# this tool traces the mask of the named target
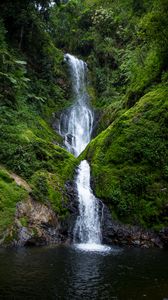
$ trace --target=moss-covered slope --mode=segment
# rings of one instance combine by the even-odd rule
[[[138,103],[132,108],[127,111],[96,138],[91,143],[86,151],[86,158],[90,161],[92,170],[92,176],[96,195],[101,198],[107,203],[111,210],[112,216],[124,222],[134,224],[140,224],[144,226],[158,229],[168,225],[167,213],[168,197],[168,134],[167,130],[168,120],[168,89],[162,86],[150,92],[140,99]]]
[[[28,192],[22,188],[18,187],[7,174],[15,173],[29,183],[32,190],[31,195],[36,201],[40,201],[53,209],[60,217],[64,217],[67,213],[65,206],[67,199],[65,188],[66,181],[73,178],[74,169],[76,165],[76,161],[74,157],[61,147],[62,142],[62,138],[53,130],[52,125],[54,113],[62,110],[71,103],[68,78],[63,62],[63,52],[56,47],[53,40],[49,29],[51,24],[45,15],[50,13],[50,1],[16,1],[15,3],[9,0],[0,2],[0,162],[4,167],[0,168],[1,173],[0,200],[0,232],[2,233],[10,224],[14,218],[16,205],[19,201],[26,200],[28,196]]]
[[[167,149],[167,101],[168,65],[167,61],[168,43],[168,17],[167,0],[153,0],[147,1],[125,0],[115,1],[93,0],[80,1],[72,0],[62,3],[55,1],[56,5],[50,5],[50,0],[22,1],[3,0],[0,4],[0,162],[3,166],[2,174],[8,170],[15,173],[25,179],[31,186],[33,199],[40,201],[52,207],[59,216],[67,215],[65,185],[66,181],[73,178],[73,173],[78,160],[61,148],[62,139],[52,128],[52,121],[54,113],[62,110],[71,104],[70,86],[63,59],[63,53],[67,52],[75,54],[84,59],[88,64],[91,85],[88,89],[99,120],[94,131],[94,135],[99,134],[90,144],[82,157],[86,156],[91,164],[94,187],[97,196],[103,199],[108,204],[114,217],[126,223],[137,224],[158,229],[168,225],[167,216],[167,186],[168,172]],[[14,208],[19,200],[26,199],[28,192],[17,187],[13,182],[3,175],[1,179],[0,200],[2,204],[0,208],[1,221],[3,230],[11,222],[5,221],[10,216],[14,215]]]
[[[14,220],[14,217],[16,209],[16,204],[20,201],[26,200],[28,196],[28,192],[24,189],[23,188],[18,186],[10,176],[9,172],[6,171],[4,167],[1,166],[0,169],[0,237],[2,237],[1,234],[3,234],[5,230],[11,226]]]

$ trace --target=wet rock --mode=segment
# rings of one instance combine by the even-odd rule
[[[95,138],[97,135],[97,131],[99,127],[99,122],[102,115],[102,113],[98,110],[94,110],[94,121],[93,125],[92,134],[91,138]]]
[[[15,236],[12,242],[15,246],[24,246],[29,244],[36,245],[40,245],[56,243],[60,242],[62,238],[59,231],[60,225],[58,218],[50,207],[39,202],[35,201],[30,197],[27,201],[18,203],[16,212],[14,225],[13,228],[13,232],[15,232]]]
[[[62,221],[61,226],[61,232],[65,235],[66,235],[68,240],[71,242],[73,241],[73,231],[77,217],[79,213],[78,205],[78,201],[77,190],[76,185],[74,181],[68,181],[66,184],[66,190],[68,201],[66,205],[66,209],[67,208],[69,212],[69,216],[64,220]]]
[[[103,243],[111,244],[126,245],[134,247],[148,248],[153,247],[157,247],[162,248],[168,245],[168,228],[162,231],[161,231],[159,235],[154,232],[155,231],[150,230],[146,230],[141,228],[137,226],[126,225],[121,223],[117,221],[112,220],[112,218],[108,208],[104,205],[103,213],[102,228]]]
[[[59,133],[60,127],[60,122],[61,112],[56,112],[58,113],[53,113],[52,118],[52,126],[54,130],[58,133]]]
[[[164,229],[160,231],[159,236],[164,246],[164,247],[168,248],[168,228],[164,228]]]
[[[21,202],[17,204],[16,212],[15,217],[14,224],[5,232],[3,237],[0,242],[1,246],[15,246],[20,247],[30,245],[38,246],[50,244],[55,244],[62,243],[66,241],[66,236],[61,234],[61,223],[58,217],[55,212],[51,208],[51,207],[39,202],[34,201],[30,196],[27,201]]]
[[[30,230],[26,227],[22,227],[18,228],[17,242],[15,239],[14,244],[18,246],[22,246],[26,244],[32,237],[32,234]]]
[[[12,226],[4,233],[0,240],[0,246],[15,246],[19,247],[26,246],[39,246],[51,244],[70,243],[73,239],[73,230],[78,214],[78,203],[76,190],[76,186],[73,182],[69,181],[66,185],[66,194],[68,201],[62,205],[68,210],[68,215],[63,219],[58,216],[52,209],[50,203],[45,204],[34,200],[30,195],[26,201],[20,202],[17,204],[14,222]]]
[[[76,185],[73,181],[68,181],[66,185],[66,195],[68,199],[67,203],[63,204],[70,214],[63,220],[52,210],[48,202],[48,205],[35,201],[31,197],[26,201],[18,203],[15,218],[14,224],[4,235],[3,239],[1,239],[0,244],[4,244],[12,246],[40,246],[50,244],[71,243],[73,240],[73,231],[76,220],[79,213],[78,204],[78,199]],[[102,203],[99,199],[99,213],[101,221],[103,243],[108,244],[114,244],[135,247],[147,248],[154,247],[168,247],[168,228],[163,229],[157,234],[151,230],[145,230],[136,226],[125,225],[112,219],[110,212],[107,206]]]

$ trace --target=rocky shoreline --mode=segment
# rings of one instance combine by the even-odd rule
[[[0,242],[1,246],[17,247],[32,246],[42,246],[54,244],[71,244],[73,241],[73,230],[76,218],[78,214],[78,204],[75,192],[75,187],[70,181],[67,185],[67,193],[69,200],[67,207],[69,215],[66,219],[62,220],[57,215],[51,208],[50,206],[37,202],[30,197],[27,201],[18,203],[13,226],[7,230]],[[143,248],[150,248],[154,247],[161,248],[168,248],[168,228],[163,229],[157,233],[152,230],[147,230],[137,226],[125,225],[117,221],[112,220],[108,207],[100,201],[100,212],[102,216],[102,241],[104,244]],[[103,214],[101,213],[103,208]]]
[[[156,233],[155,231],[151,230],[147,230],[137,226],[126,225],[121,223],[117,221],[113,221],[111,218],[110,214],[107,207],[105,207],[104,210],[103,236],[103,242],[109,244],[113,244],[125,246],[144,248],[150,248],[154,247],[161,248],[167,248],[168,246],[168,228],[163,228],[160,232]]]
[[[53,211],[50,203],[45,204],[32,199],[30,186],[22,179],[14,174],[12,174],[12,178],[16,181],[17,184],[23,186],[29,193],[29,198],[25,201],[19,202],[17,205],[13,224],[3,235],[0,240],[0,247],[7,247],[41,246],[55,244],[71,244],[73,241],[73,230],[78,213],[78,201],[75,181],[70,181],[66,183],[66,194],[68,201],[65,208],[67,209],[68,215],[66,218],[62,219]],[[112,219],[109,209],[102,201],[98,200],[99,202],[102,231],[102,243],[110,245],[116,245],[132,247],[147,248],[157,247],[158,248],[168,248],[168,228],[163,228],[159,233],[152,230],[147,230],[137,226],[126,225]]]

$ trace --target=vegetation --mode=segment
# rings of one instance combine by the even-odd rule
[[[14,1],[16,2],[10,1],[1,1],[0,8],[0,121],[0,161],[6,168],[27,180],[31,184],[33,196],[37,201],[43,201],[47,204],[51,203],[54,210],[61,216],[67,213],[64,207],[64,203],[67,199],[64,186],[67,179],[72,178],[73,171],[76,164],[74,157],[61,148],[62,139],[52,128],[53,114],[69,105],[71,100],[69,96],[69,84],[63,62],[63,52],[56,47],[49,31],[49,25],[48,16],[50,9],[50,1]],[[16,186],[16,184],[3,176],[1,181],[0,198],[1,205],[0,210],[0,215],[1,221],[0,226],[2,231],[9,225],[15,212],[16,203],[26,199],[28,193],[22,189]],[[2,174],[6,174],[3,168],[1,168]],[[47,179],[47,183],[45,193],[44,188]]]
[[[96,138],[91,143],[87,150],[87,157],[91,163],[96,195],[104,200],[109,206],[114,217],[116,217],[125,222],[133,224],[140,224],[146,227],[150,227],[158,229],[164,226],[168,226],[167,211],[167,198],[168,194],[167,183],[167,169],[168,165],[167,146],[167,127],[168,89],[161,87],[148,93],[138,101],[134,107],[128,110],[119,118]]]
[[[16,185],[16,184],[12,178],[10,177],[8,172],[2,167],[1,166],[0,173],[0,237],[4,230],[8,228],[12,224],[14,220],[14,216],[17,202],[25,200],[28,196],[28,193],[22,188]]]
[[[98,1],[86,0],[84,1],[70,1],[65,5],[61,6],[53,13],[52,17],[56,23],[56,29],[57,36],[53,34],[55,42],[59,46],[61,40],[61,47],[79,55],[84,56],[88,64],[91,75],[91,79],[94,89],[93,105],[101,112],[102,118],[100,121],[101,127],[98,133],[109,125],[123,110],[133,106],[140,98],[144,94],[149,91],[151,87],[157,84],[167,77],[167,63],[168,37],[167,31],[168,21],[166,0],[134,1],[130,0]],[[62,19],[64,23],[62,27]]]
[[[66,202],[65,183],[68,179],[72,179],[77,160],[62,148],[62,139],[52,128],[53,114],[71,105],[70,86],[63,58],[63,52],[70,52],[83,58],[88,64],[90,85],[88,88],[98,119],[94,134],[95,138],[80,158],[86,157],[90,162],[92,171],[93,185],[96,195],[104,200],[109,206],[114,217],[127,223],[138,224],[148,227],[158,229],[168,225],[167,214],[167,174],[168,170],[167,151],[167,136],[168,62],[167,58],[168,48],[168,7],[167,0],[115,0],[111,1],[95,0],[80,0],[58,1],[51,4],[49,0],[15,1],[8,0],[0,2],[0,162],[8,169],[26,179],[32,187],[32,196],[38,201],[51,204],[56,212],[61,216],[68,214],[64,207]],[[2,224],[8,217],[8,211],[3,213],[5,207],[11,207],[9,214],[9,220],[18,201],[26,198],[27,193],[17,186],[3,175],[1,181],[0,200],[3,204],[0,209]],[[1,173],[6,174],[3,167]],[[12,194],[11,199],[6,196]]]
[[[167,92],[168,70],[167,60],[168,44],[168,6],[166,0],[134,1],[130,0],[98,1],[84,0],[86,1],[70,1],[57,9],[53,10],[51,19],[55,26],[57,35],[52,33],[56,45],[85,58],[88,64],[92,86],[88,88],[92,99],[92,103],[96,110],[99,118],[94,134],[98,136],[91,143],[81,158],[86,157],[90,162],[92,169],[93,187],[97,196],[103,199],[109,206],[114,217],[131,224],[140,224],[147,227],[158,229],[168,225],[167,214],[167,153]]]

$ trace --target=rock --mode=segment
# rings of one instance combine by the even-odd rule
[[[162,229],[159,233],[159,236],[161,240],[161,241],[163,244],[163,246],[167,248],[168,246],[168,228],[166,228]]]
[[[66,195],[68,199],[67,203],[63,204],[65,208],[69,211],[69,214],[64,220],[57,215],[52,209],[50,203],[45,204],[34,200],[31,196],[25,201],[17,203],[15,216],[14,223],[3,235],[0,241],[0,246],[29,246],[31,245],[38,246],[50,244],[71,243],[73,239],[73,230],[78,214],[78,203],[76,190],[76,186],[73,182],[69,181],[66,185]]]
[[[12,246],[38,246],[50,244],[58,244],[63,243],[70,244],[73,240],[73,231],[76,220],[79,213],[78,206],[78,201],[76,185],[74,182],[68,181],[66,185],[66,195],[68,199],[67,203],[64,204],[65,208],[69,211],[69,215],[63,220],[52,210],[50,203],[46,204],[36,201],[29,197],[27,201],[17,203],[17,205],[14,224],[4,235],[0,242],[0,244],[4,244]],[[100,208],[99,213],[101,220],[102,233],[103,243],[145,248],[154,247],[168,247],[168,228],[163,229],[157,234],[151,230],[146,230],[136,226],[126,225],[112,219],[110,212],[106,205],[98,199]]]
[[[58,113],[54,113],[52,117],[53,121],[52,119],[52,126],[54,130],[58,133],[59,133],[60,125],[60,120],[61,112],[56,112]]]
[[[142,245],[141,244],[140,240],[136,240],[134,241],[133,239],[133,245],[138,246],[138,247]]]
[[[18,238],[16,242],[15,241],[15,245],[20,246],[22,246],[26,244],[28,240],[29,241],[32,237],[32,235],[29,229],[25,227],[21,227],[18,231]]]
[[[102,227],[103,243],[111,244],[126,245],[134,247],[139,247],[143,248],[156,247],[162,248],[163,246],[168,245],[168,229],[163,231],[158,235],[154,231],[150,230],[146,230],[141,228],[137,226],[133,226],[122,224],[120,222],[112,220],[111,214],[110,214],[109,210],[106,205],[102,204],[103,206],[103,214]]]
[[[14,224],[12,229],[12,233],[13,237],[11,240],[11,244],[15,246],[38,245],[42,245],[56,243],[60,242],[63,239],[60,233],[60,224],[58,218],[51,208],[44,204],[33,200],[30,196],[27,201],[21,202],[17,204]]]
[[[66,205],[67,210],[68,208],[69,213],[69,217],[62,221],[61,226],[61,230],[64,235],[65,233],[67,237],[70,241],[71,243],[73,240],[73,231],[77,217],[79,213],[78,204],[79,206],[78,201],[77,190],[76,185],[74,181],[68,181],[66,184],[66,191],[68,199],[68,201]]]
[[[32,190],[28,183],[22,178],[14,173],[9,173],[9,175],[15,182],[18,186],[21,186],[30,193]]]

